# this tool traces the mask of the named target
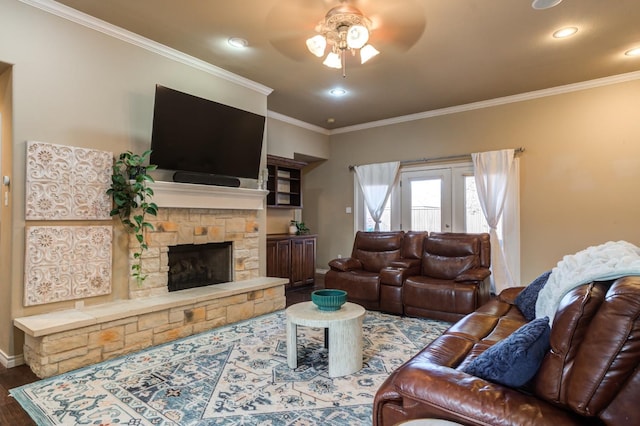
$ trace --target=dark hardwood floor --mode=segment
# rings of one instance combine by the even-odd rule
[[[0,425],[12,426],[37,425],[30,418],[13,397],[8,394],[9,389],[33,382],[38,380],[27,365],[23,365],[9,369],[0,365]]]
[[[19,426],[36,425],[13,397],[9,395],[8,391],[13,388],[37,381],[39,379],[33,373],[27,365],[23,365],[8,369],[0,365],[0,426]],[[322,276],[316,277],[316,281],[315,285],[310,285],[286,291],[286,305],[289,306],[296,303],[310,300],[310,295],[313,290],[324,287]]]

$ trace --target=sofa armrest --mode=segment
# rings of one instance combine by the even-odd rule
[[[421,263],[419,259],[407,259],[398,261],[391,262],[390,266],[382,269],[379,275],[381,284],[399,287],[403,285],[405,279],[410,276],[419,274]]]
[[[420,273],[419,272],[419,269],[421,265],[421,259],[414,259],[406,258],[408,259],[404,259],[393,261],[389,264],[389,267],[409,269],[412,268],[417,268],[416,270],[416,274]]]
[[[337,271],[346,272],[354,270],[358,270],[362,269],[362,264],[359,260],[354,258],[349,257],[347,258],[340,258],[331,260],[329,263],[330,268]]]
[[[510,304],[513,305],[515,304],[515,300],[517,296],[525,287],[511,287],[503,290],[502,290],[498,296],[500,301],[502,301]]]
[[[530,424],[545,420],[543,424],[579,425],[584,423],[584,417],[568,412],[534,396],[472,376],[455,369],[426,362],[418,362],[414,360],[397,371],[393,378],[393,385],[401,400],[394,403],[400,405],[399,410],[405,414],[407,419],[425,417],[442,418],[461,423],[501,425]]]
[[[474,281],[482,281],[491,275],[491,271],[487,268],[474,268],[463,272],[454,279],[455,282]]]

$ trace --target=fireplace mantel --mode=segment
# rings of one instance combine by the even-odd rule
[[[195,184],[161,181],[157,181],[149,186],[154,190],[153,200],[159,207],[188,208],[229,209],[252,210],[263,210],[265,197],[269,192],[265,190]]]

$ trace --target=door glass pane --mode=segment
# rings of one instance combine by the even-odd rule
[[[408,229],[419,231],[441,232],[442,204],[442,179],[428,179],[426,180],[411,180],[411,227]]]
[[[476,188],[475,180],[473,176],[465,176],[464,180],[465,182],[465,222],[466,232],[473,233],[478,233],[489,232],[489,226],[488,226],[480,205]]]

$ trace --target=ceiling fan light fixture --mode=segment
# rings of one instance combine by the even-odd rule
[[[343,77],[346,77],[345,51],[349,49],[354,56],[360,50],[362,64],[379,53],[376,49],[371,47],[367,48],[371,30],[371,20],[366,17],[356,8],[343,2],[342,4],[329,10],[323,20],[319,22],[315,29],[318,34],[306,40],[307,47],[312,54],[321,57],[328,46],[330,52],[322,63],[329,67],[343,70]]]
[[[309,51],[313,54],[318,57],[323,57],[326,47],[326,38],[319,34],[306,40],[306,44]]]
[[[334,52],[330,52],[323,63],[326,66],[332,68],[341,69],[342,67],[342,60],[339,54],[338,54]]]
[[[363,47],[367,42],[369,38],[369,31],[365,26],[361,25],[354,25],[348,28],[347,35],[347,46],[352,49],[359,49]]]
[[[376,48],[369,44],[366,44],[360,51],[361,64],[365,63],[372,58],[376,56],[380,53]]]

